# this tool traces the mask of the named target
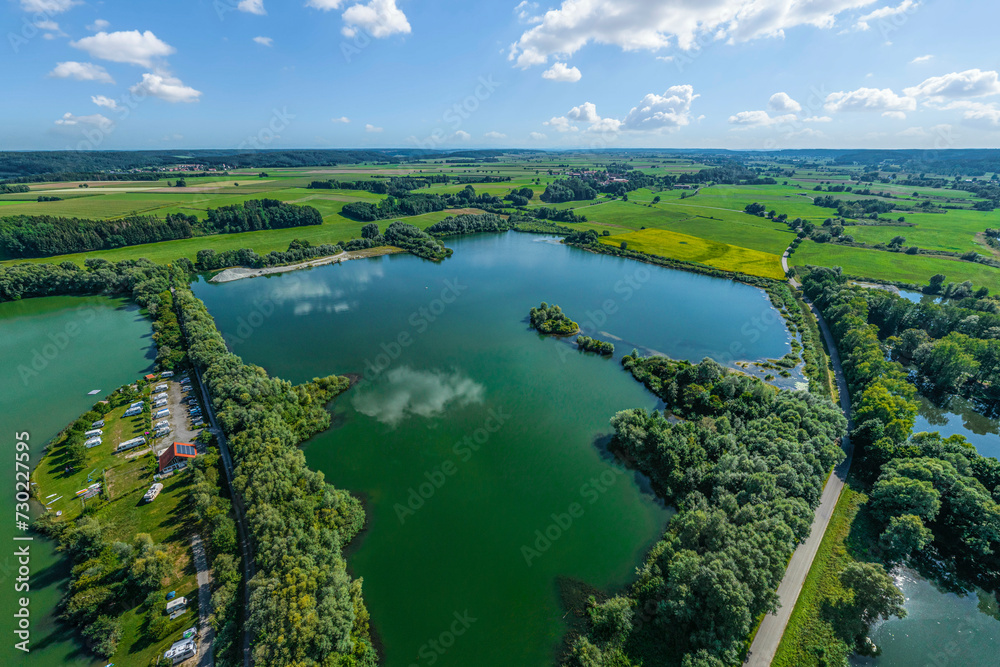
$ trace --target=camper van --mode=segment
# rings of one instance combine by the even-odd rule
[[[120,443],[116,451],[119,452],[126,451],[146,444],[146,438],[141,436],[136,438]]]
[[[142,407],[137,407],[135,408],[131,408],[124,413],[123,417],[133,417],[142,414]]]
[[[168,404],[168,402],[165,398],[155,402],[152,407],[155,409],[165,408]]]
[[[173,371],[166,371],[162,373],[161,373],[160,377],[163,379],[171,378],[175,375]]]
[[[104,419],[93,422],[91,428],[97,429],[98,428],[102,428],[105,426],[105,422]]]
[[[155,386],[154,391],[160,392],[168,390],[169,386],[168,384],[160,384],[160,385]]]
[[[87,439],[101,436],[104,432],[100,429],[95,429],[85,432],[85,436]]]
[[[144,406],[145,402],[146,401],[138,401],[136,402],[135,402],[130,405],[130,409],[138,408],[142,408]]]
[[[157,429],[165,428],[169,428],[170,424],[167,420],[163,420],[155,423],[154,426]]]
[[[165,399],[169,396],[167,392],[162,392],[152,396],[152,399],[155,400]]]
[[[161,419],[165,417],[170,417],[170,409],[163,409],[156,412],[152,417],[156,419]]]
[[[148,489],[143,498],[145,503],[150,503],[154,501],[159,495],[163,488],[163,484],[159,483],[155,483]]]
[[[172,600],[166,604],[166,613],[169,614],[179,610],[185,609],[187,605],[187,601],[185,597],[179,597]]]
[[[102,439],[99,437],[94,437],[84,442],[85,447],[89,449],[98,446],[102,444]]]

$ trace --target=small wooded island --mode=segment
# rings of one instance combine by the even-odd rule
[[[584,336],[578,336],[576,342],[580,350],[596,353],[607,356],[613,355],[614,351],[614,344]]]
[[[549,306],[546,302],[542,302],[540,307],[530,309],[530,321],[531,327],[544,334],[560,336],[571,336],[580,332],[579,325],[564,314],[558,305]]]

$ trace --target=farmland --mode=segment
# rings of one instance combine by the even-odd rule
[[[612,246],[626,243],[629,249],[649,254],[703,264],[728,271],[738,272],[781,280],[784,276],[778,256],[727,244],[663,230],[652,230],[646,230],[602,238],[602,242]]]
[[[601,193],[596,199],[552,203],[541,200],[546,187],[568,175],[628,161],[631,168],[656,177],[692,174],[713,166],[710,161],[666,155],[630,157],[583,153],[531,154],[504,156],[494,161],[428,159],[415,162],[366,164],[325,167],[240,170],[186,179],[185,187],[175,187],[178,176],[149,181],[32,183],[30,192],[0,195],[0,215],[48,215],[112,220],[135,214],[163,217],[178,212],[204,220],[209,209],[264,198],[316,208],[323,218],[323,225],[191,238],[27,261],[81,263],[90,257],[114,261],[144,257],[156,262],[170,262],[182,257],[193,259],[201,248],[222,251],[249,248],[260,254],[285,250],[293,239],[328,245],[360,237],[364,223],[343,215],[344,205],[354,202],[380,203],[387,196],[356,189],[308,189],[311,181],[375,181],[397,176],[511,180],[472,184],[477,193],[502,198],[515,189],[530,188],[533,194],[524,211],[529,214],[539,207],[571,211],[587,220],[576,225],[627,243],[632,250],[646,248],[668,257],[694,261],[700,256],[716,268],[735,269],[745,260],[761,275],[777,276],[772,266],[797,233],[787,221],[799,219],[818,228],[837,215],[837,210],[814,205],[815,188],[838,201],[888,201],[871,195],[847,192],[859,170],[815,165],[806,168],[767,160],[751,161],[760,168],[784,173],[769,184],[734,185],[710,182],[680,189],[643,187],[628,192],[628,198]],[[924,285],[933,274],[942,273],[951,281],[968,281],[996,289],[1000,286],[1000,268],[945,257],[885,252],[884,247],[898,237],[924,252],[977,253],[985,257],[997,256],[982,240],[984,229],[1000,227],[1000,212],[973,211],[974,198],[966,190],[899,185],[891,182],[866,185],[873,192],[888,192],[897,211],[886,216],[886,224],[845,224],[842,233],[870,249],[806,240],[791,258],[791,265],[842,266],[848,274],[861,278]],[[414,194],[454,195],[466,187],[455,180],[417,189]],[[459,211],[451,210],[404,218],[421,229]],[[752,202],[775,215],[751,216],[743,211]],[[934,202],[933,213],[915,208],[923,202]],[[62,197],[61,201],[37,202],[38,195]],[[629,235],[656,229],[668,234]],[[677,234],[697,241],[676,242]],[[905,226],[894,221],[904,216]]]

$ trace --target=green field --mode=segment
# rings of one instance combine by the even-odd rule
[[[790,265],[800,267],[808,265],[835,267],[840,266],[848,275],[892,282],[901,282],[923,285],[928,284],[931,276],[941,274],[946,275],[946,282],[956,282],[971,281],[974,285],[989,287],[993,292],[1000,288],[1000,269],[964,261],[931,257],[919,256],[832,244],[822,244],[806,239],[790,259]]]
[[[626,242],[628,249],[658,256],[702,264],[727,271],[737,272],[781,280],[785,277],[780,265],[780,258],[776,255],[669,231],[648,229],[641,231],[601,238],[602,243],[616,246]]]

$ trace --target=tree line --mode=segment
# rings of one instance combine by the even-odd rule
[[[0,218],[0,250],[9,257],[22,258],[43,257],[123,247],[193,237],[193,228],[191,220],[182,214],[172,214],[163,219],[153,216],[132,216],[115,220],[95,220],[63,217],[18,215]]]
[[[531,309],[529,313],[530,326],[543,334],[562,336],[571,335],[580,331],[579,325],[565,314],[557,304],[550,305],[543,301],[539,307]]]
[[[358,500],[328,484],[321,473],[309,469],[298,446],[305,439],[329,426],[330,416],[323,406],[349,386],[347,379],[330,376],[299,386],[268,376],[264,369],[246,364],[230,352],[206,307],[185,287],[177,287],[176,303],[191,362],[200,369],[210,390],[218,421],[226,435],[237,465],[234,483],[248,507],[247,519],[257,571],[250,583],[251,598],[246,620],[252,637],[254,662],[264,665],[322,665],[337,664],[373,667],[377,659],[368,634],[368,616],[361,597],[361,581],[350,579],[341,550],[362,529],[365,514]]]
[[[1000,461],[982,456],[962,436],[941,437],[936,433],[911,435],[918,409],[914,399],[916,391],[905,368],[897,361],[888,358],[880,338],[903,327],[903,334],[916,326],[941,334],[972,316],[967,309],[945,306],[933,311],[911,311],[881,299],[864,288],[847,286],[845,277],[836,269],[812,268],[803,280],[803,288],[828,320],[839,348],[845,376],[851,390],[855,426],[851,436],[857,450],[858,474],[871,485],[871,511],[881,531],[880,546],[888,560],[915,558],[931,563],[952,563],[967,575],[989,587],[995,585],[1000,571]],[[944,320],[936,324],[919,316],[934,311]],[[998,377],[995,369],[981,380],[995,387]],[[942,358],[962,351],[950,346],[941,353]],[[896,321],[895,316],[910,312],[910,320]]]

